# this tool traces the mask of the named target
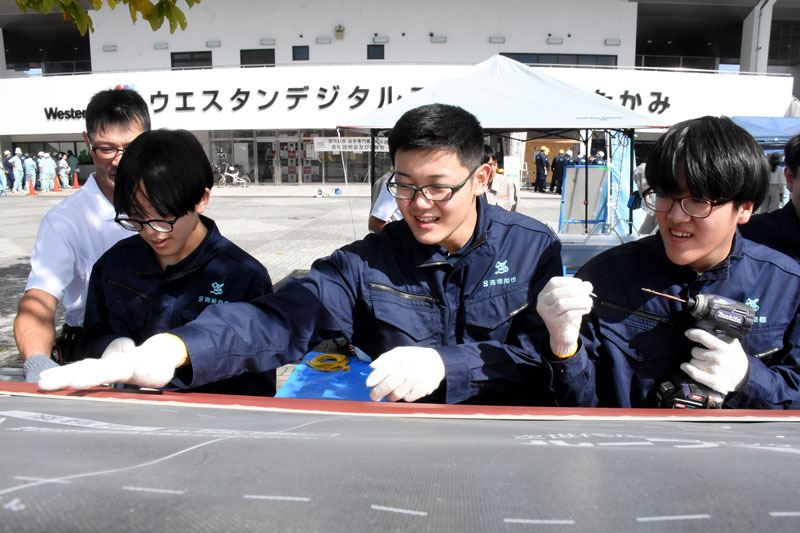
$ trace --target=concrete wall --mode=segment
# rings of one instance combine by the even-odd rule
[[[365,63],[367,45],[373,43],[374,34],[389,37],[385,47],[385,62],[420,63],[475,63],[500,52],[617,55],[619,66],[634,65],[637,5],[626,0],[561,0],[557,1],[501,0],[407,0],[401,3],[387,0],[356,0],[283,2],[274,0],[204,0],[190,9],[184,9],[188,22],[188,29],[170,34],[166,26],[155,32],[141,19],[134,26],[124,5],[112,11],[106,7],[92,14],[96,30],[91,36],[92,67],[95,72],[134,69],[171,68],[171,52],[212,50],[213,66],[240,65],[240,49],[274,48],[276,64],[316,64]],[[309,45],[310,61],[292,62],[293,45]],[[430,32],[447,37],[447,43],[431,43]],[[563,45],[546,44],[547,35],[563,38]],[[505,44],[490,44],[489,36],[505,36]],[[334,29],[338,24],[345,27],[343,38],[337,40]],[[275,46],[261,46],[260,39],[275,38]],[[316,37],[331,37],[331,44],[316,44]],[[207,40],[221,40],[221,47],[207,48]],[[155,50],[153,46],[157,42],[167,42],[168,50]],[[619,39],[620,46],[606,46],[605,39]],[[116,44],[116,52],[103,52],[103,45]]]

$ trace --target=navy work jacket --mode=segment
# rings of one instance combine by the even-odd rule
[[[550,277],[561,274],[560,243],[550,229],[534,219],[487,204],[484,197],[477,198],[478,220],[470,245],[459,259],[450,258],[444,248],[419,243],[404,220],[393,222],[380,231],[335,251],[328,257],[316,260],[308,276],[288,281],[273,295],[259,298],[247,304],[231,304],[232,310],[211,306],[193,322],[171,331],[185,342],[192,362],[193,384],[201,384],[248,369],[267,370],[297,360],[319,340],[341,335],[374,358],[397,346],[435,347],[445,363],[446,377],[439,389],[422,401],[532,404],[555,401],[549,388],[549,372],[535,348],[547,332],[535,309],[537,294]]]
[[[793,202],[789,201],[785,206],[774,211],[753,216],[747,224],[740,226],[741,234],[747,238],[781,252],[800,262],[800,220],[797,215]]]
[[[550,163],[548,158],[543,152],[539,152],[535,157],[535,162],[537,177],[546,176],[547,173],[550,167]]]
[[[575,276],[592,283],[597,296],[591,314],[584,318],[581,331],[581,348],[574,357],[552,363],[558,390],[565,403],[619,407],[657,407],[657,386],[675,376],[688,377],[678,366],[690,359],[692,344],[683,333],[694,325],[694,320],[679,302],[642,292],[642,287],[686,299],[702,293],[718,295],[750,305],[757,312],[753,328],[739,341],[749,360],[749,371],[742,389],[727,396],[724,406],[731,408],[800,408],[800,267],[788,257],[744,238],[737,231],[732,252],[725,261],[700,275],[689,267],[674,265],[667,257],[660,234],[615,247],[591,259]]]
[[[88,357],[100,357],[110,342],[117,337],[130,337],[138,345],[153,335],[177,327],[194,319],[207,307],[227,308],[226,302],[246,301],[261,295],[272,293],[272,283],[266,270],[258,261],[220,234],[213,220],[200,216],[208,231],[202,243],[187,257],[178,263],[162,269],[149,245],[138,234],[122,240],[112,247],[95,263],[90,280],[84,323],[82,342],[83,353]],[[210,384],[191,391],[234,394],[275,395],[275,372],[261,373],[248,373],[234,379]],[[167,388],[187,388],[176,382]]]

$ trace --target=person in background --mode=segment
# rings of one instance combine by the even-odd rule
[[[25,188],[32,191],[35,185],[38,168],[36,160],[34,157],[26,153],[25,158],[23,162],[24,173],[25,179]]]
[[[659,386],[664,382],[685,383],[691,379],[723,397],[723,407],[746,409],[800,409],[800,266],[788,256],[742,237],[736,227],[748,221],[753,210],[764,198],[768,184],[768,166],[761,147],[746,131],[727,118],[709,116],[678,123],[658,139],[644,167],[649,188],[643,195],[644,202],[655,212],[660,232],[605,251],[585,264],[573,278],[556,277],[539,293],[537,309],[548,327],[555,388],[564,402],[581,405],[616,407],[657,407]],[[740,339],[725,340],[700,327],[681,302],[642,291],[642,287],[685,300],[704,294],[715,294],[751,307],[755,315],[751,330]]]
[[[541,146],[539,153],[535,156],[536,178],[534,188],[534,192],[545,192],[547,175],[550,169],[550,163],[547,155],[550,149],[545,146]]]
[[[21,148],[17,147],[13,156],[10,161],[13,166],[13,181],[11,185],[11,192],[15,194],[22,192],[22,188],[24,176],[23,160],[23,156]]]
[[[214,182],[211,166],[201,144],[190,132],[183,130],[156,130],[142,133],[127,147],[116,173],[114,192],[115,221],[125,229],[138,234],[118,242],[102,255],[94,265],[89,283],[80,352],[87,357],[99,358],[110,345],[123,349],[131,349],[156,333],[183,325],[196,317],[207,307],[252,299],[272,292],[272,284],[266,269],[255,259],[220,234],[213,220],[204,216]],[[250,372],[190,390],[197,392],[272,396],[275,392],[275,370],[263,372]],[[168,385],[172,389],[189,390],[184,384],[178,382]]]
[[[787,142],[784,149],[784,157],[785,165],[783,172],[786,187],[790,194],[789,200],[782,208],[754,216],[748,223],[740,228],[742,235],[749,239],[767,246],[791,257],[796,261],[800,263],[800,182],[798,178],[800,174],[800,135],[796,135]]]
[[[484,156],[482,162],[484,164],[488,164],[491,169],[486,194],[486,199],[489,205],[497,205],[509,211],[516,211],[519,197],[519,192],[517,184],[515,180],[497,172],[498,164],[494,149],[489,145],[484,145]]]
[[[150,117],[146,104],[139,94],[130,89],[112,89],[94,94],[86,109],[86,129],[83,136],[96,168],[83,187],[52,208],[41,221],[31,259],[31,271],[14,323],[14,337],[24,363],[23,370],[26,381],[38,381],[41,370],[56,365],[53,356],[62,361],[79,359],[79,344],[89,277],[95,261],[118,240],[130,236],[127,231],[114,222],[113,191],[115,175],[120,157],[130,143],[142,132],[150,129]],[[56,339],[55,314],[60,300],[65,308],[65,323]],[[44,163],[48,158],[42,154],[42,186],[44,190]]]
[[[67,154],[62,152],[59,159],[58,164],[58,174],[60,181],[60,185],[62,189],[66,189],[70,188],[69,180],[70,168],[69,164],[67,161]]]
[[[770,178],[767,196],[757,212],[758,214],[771,212],[782,207],[785,203],[784,193],[786,193],[784,169],[782,165],[783,155],[779,152],[773,152],[768,155],[768,160],[770,168]]]
[[[13,171],[14,167],[11,161],[12,155],[11,151],[5,149],[3,159],[3,183],[4,189],[9,190],[13,187],[13,182],[14,178]]]
[[[566,171],[566,166],[569,161],[562,148],[552,162],[553,175],[550,187],[550,192],[554,192],[561,195],[563,182]]]
[[[378,179],[373,187],[373,202],[368,223],[368,229],[372,232],[380,231],[385,225],[396,220],[402,220],[402,215],[393,196],[390,193],[386,185],[387,181],[393,176],[393,171],[389,171]]]
[[[527,216],[488,206],[484,196],[491,167],[482,163],[484,138],[479,121],[471,114],[456,106],[432,104],[407,111],[393,127],[387,139],[395,173],[388,186],[405,218],[315,261],[308,276],[288,280],[275,293],[242,303],[209,306],[192,322],[152,337],[132,350],[107,350],[99,361],[93,361],[94,382],[86,380],[86,360],[44,372],[39,385],[46,390],[120,381],[146,386],[163,386],[175,377],[194,387],[248,370],[264,372],[298,360],[321,340],[340,336],[374,358],[366,384],[373,400],[483,403],[524,405],[554,403],[549,370],[537,353],[547,331],[531,303],[547,280],[561,272],[560,243],[551,229]]]

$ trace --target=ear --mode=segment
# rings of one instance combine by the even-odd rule
[[[491,173],[491,166],[487,163],[480,166],[475,172],[473,179],[474,183],[472,188],[474,196],[479,196],[485,193],[488,188],[488,184]]]
[[[746,202],[743,202],[738,211],[737,220],[737,224],[744,224],[748,222],[752,214],[754,206],[754,202],[750,201]]]
[[[210,189],[206,188],[203,195],[196,205],[194,210],[198,215],[203,213],[208,205],[210,197]]]
[[[86,145],[88,151],[91,153],[90,141],[89,141],[87,132],[85,130],[83,133],[82,131],[82,136]]]
[[[786,187],[790,193],[792,192],[793,188],[793,183],[794,179],[793,175],[791,171],[788,167],[784,167],[784,175],[786,183]]]

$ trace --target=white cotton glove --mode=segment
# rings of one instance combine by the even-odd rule
[[[697,328],[693,328],[684,332],[687,338],[706,347],[694,347],[691,351],[692,359],[687,363],[681,364],[681,369],[694,380],[724,395],[740,389],[744,384],[749,368],[749,360],[742,348],[740,342],[736,339],[729,343],[704,330]]]
[[[65,388],[85,389],[108,383],[128,383],[144,387],[156,388],[165,386],[174,376],[175,368],[183,362],[186,356],[186,347],[178,337],[168,334],[157,334],[136,347],[131,339],[125,338],[115,339],[106,349],[100,359],[87,359],[61,367],[48,370],[42,373],[38,386],[43,390],[55,390]]]
[[[42,372],[39,381],[39,387],[43,390],[54,390],[65,388],[85,389],[107,383],[127,382],[130,378],[132,373],[132,365],[122,357],[121,353],[135,349],[135,344],[133,339],[122,337],[113,340],[108,346],[100,359],[90,358]]]
[[[575,353],[578,348],[578,338],[582,317],[591,311],[593,303],[590,295],[593,289],[592,284],[574,277],[552,277],[538,295],[536,310],[544,321],[549,333],[551,351],[557,356],[566,357]]]
[[[371,388],[370,394],[371,400],[378,401],[385,397],[389,401],[397,401],[401,400],[412,402],[430,394],[435,391],[445,376],[445,368],[443,360],[437,351],[433,348],[409,346],[395,348],[383,354],[369,365],[373,370],[367,378],[366,385]]]

